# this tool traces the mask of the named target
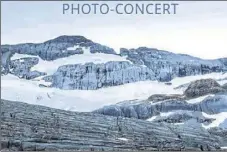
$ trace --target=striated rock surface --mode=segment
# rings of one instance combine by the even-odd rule
[[[208,130],[210,134],[213,134],[211,135],[215,136],[215,138],[219,139],[220,143],[218,143],[222,146],[220,147],[226,147],[227,146],[226,142],[227,144],[227,131],[226,127],[225,129],[218,127],[214,127],[216,128],[211,128]]]
[[[216,114],[222,112],[227,112],[227,93],[225,94],[217,95],[208,97],[201,102],[196,104],[198,108],[197,109],[206,113],[211,114]]]
[[[154,73],[146,67],[139,66],[133,65],[128,62],[122,62],[124,61],[120,62],[109,62],[101,64],[87,63],[84,65],[79,64],[75,65],[67,65],[59,67],[57,71],[53,76],[52,79],[52,86],[55,87],[63,89],[74,89],[89,90],[96,89],[109,86],[114,86],[128,83],[133,82],[148,80],[155,80],[154,75]]]
[[[176,123],[184,123],[192,119],[196,120],[196,123],[200,123],[209,124],[216,119],[207,118],[203,116],[201,112],[193,111],[181,110],[177,110],[175,111],[166,113],[163,115],[156,116],[152,121],[155,122],[159,122]]]
[[[116,116],[131,117],[141,119],[147,119],[165,112],[169,112],[179,110],[184,110],[204,112],[208,114],[216,114],[222,112],[227,112],[227,93],[215,80],[209,79],[201,79],[203,80],[198,80],[191,82],[186,90],[183,95],[175,94],[171,95],[157,94],[151,96],[146,100],[141,100],[127,101],[121,102],[117,104],[103,107],[93,112],[107,115]],[[200,99],[198,98],[208,94],[215,94]],[[186,114],[185,117],[189,117]]]
[[[1,125],[2,143],[2,148],[6,150],[40,151],[45,150],[85,150],[90,151],[99,150],[103,151],[114,150],[215,150],[220,149],[221,138],[216,137],[201,127],[176,126],[164,123],[153,123],[143,120],[106,116],[90,113],[79,113],[60,110],[40,106],[2,100],[2,108],[1,115],[2,121]]]
[[[187,55],[183,54],[176,54],[166,51],[156,49],[152,48],[142,47],[137,48],[139,49],[130,49],[130,50],[123,48],[121,50],[120,55],[125,56],[131,61],[135,64],[142,65],[144,65],[150,68],[156,75],[157,80],[162,81],[169,81],[176,77],[181,77],[193,75],[204,74],[214,72],[218,72],[225,71],[227,70],[226,63],[227,59],[226,58],[214,60],[205,60]]]
[[[15,75],[21,78],[30,79],[31,79],[41,76],[46,75],[46,73],[37,71],[31,71],[31,69],[34,65],[38,64],[39,60],[40,59],[33,57],[35,58],[27,57],[29,58],[24,58],[13,60],[11,61],[10,68],[10,73]]]
[[[13,54],[13,53],[7,50],[2,49],[2,45],[1,47],[1,52],[0,50],[1,60],[1,74],[8,74],[9,72],[10,66],[9,68],[10,64],[10,59]]]
[[[96,113],[98,113],[106,115],[117,116],[132,117],[140,119],[147,119],[153,116],[160,114],[160,112],[167,112],[175,110],[192,110],[192,111],[197,109],[197,105],[189,104],[185,101],[172,100],[168,100],[151,104],[153,103],[146,101],[148,100],[141,100],[143,101],[138,101],[138,103],[133,104],[135,103],[125,101],[124,103],[120,103],[115,105],[108,106],[104,106],[104,107],[94,111]]]
[[[162,94],[154,94],[156,95],[151,95],[147,100],[154,102],[152,103],[166,100],[174,99],[178,99],[180,100],[184,99],[184,96],[183,96],[179,94],[172,94],[168,95]]]

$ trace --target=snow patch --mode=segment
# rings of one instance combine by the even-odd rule
[[[199,75],[194,76],[180,77],[174,78],[171,82],[174,88],[184,84],[186,84],[196,80],[205,79],[211,78],[216,80],[221,79],[227,78],[227,73],[209,73],[211,74]],[[224,82],[222,81],[218,82],[222,84]]]
[[[158,116],[154,116],[146,120],[148,121],[152,121],[156,119],[157,117]]]
[[[215,119],[211,124],[207,125],[202,124],[202,126],[206,129],[214,127],[219,127],[226,128],[227,130],[227,123],[223,123],[226,122],[227,118],[227,112],[223,112],[216,114],[214,114],[210,115],[203,112],[202,111],[203,116],[207,118],[210,118]]]
[[[128,141],[128,139],[126,138],[117,138],[120,140],[124,141]]]
[[[185,101],[188,103],[193,104],[202,102],[202,101],[208,97],[212,97],[215,95],[211,94],[209,95],[207,95],[196,98],[188,100]]]
[[[47,61],[42,59],[38,56],[22,54],[17,54],[19,53],[14,54],[11,58],[11,60],[19,59],[27,57],[35,57],[39,59],[39,63],[31,68],[31,71],[35,71],[36,70],[38,71],[47,73],[47,75],[51,75],[55,73],[60,66],[71,64],[84,64],[90,62],[92,62],[96,64],[101,63],[105,63],[111,61],[126,61],[131,63],[131,61],[127,60],[126,57],[122,57],[118,55],[109,54],[99,53],[90,53],[90,49],[88,48],[83,48],[84,52],[84,54],[77,54],[62,58],[57,59],[52,61]]]
[[[78,45],[76,45],[72,47],[68,47],[67,50],[73,51],[79,48],[82,48]]]

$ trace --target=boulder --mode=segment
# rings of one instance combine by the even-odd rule
[[[184,95],[189,98],[193,98],[206,95],[209,94],[213,94],[221,92],[225,92],[225,91],[215,80],[211,79],[200,79],[202,80],[198,80],[191,82],[187,89],[184,91]]]

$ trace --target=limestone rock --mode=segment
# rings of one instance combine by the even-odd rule
[[[10,62],[10,73],[15,75],[21,78],[29,79],[33,79],[40,76],[46,75],[46,73],[37,71],[35,70],[36,71],[31,71],[31,69],[34,65],[38,64],[39,60],[38,58],[34,57],[35,58],[27,57],[29,58],[24,58],[13,60]]]
[[[77,150],[94,151],[98,150],[105,151],[128,150],[215,150],[220,149],[220,140],[211,135],[208,131],[200,127],[195,128],[184,126],[174,126],[164,123],[153,123],[143,120],[118,117],[105,116],[91,113],[80,113],[54,109],[36,105],[31,105],[19,102],[1,101],[2,109],[1,113],[2,123],[1,122],[2,148],[5,150],[41,151],[46,150]]]
[[[225,91],[215,80],[211,79],[200,79],[202,80],[197,80],[191,83],[190,84],[186,90],[185,89],[184,94],[185,96],[190,98],[197,97],[212,93],[225,92]]]
[[[97,113],[105,115],[131,117],[141,119],[148,119],[154,116],[156,116],[162,113],[180,110],[182,111],[186,110],[187,111],[191,111],[204,112],[208,114],[216,114],[222,112],[227,112],[227,94],[218,94],[213,96],[209,96],[206,98],[197,103],[188,103],[186,98],[178,99],[172,99],[157,101],[153,102],[149,100],[137,100],[136,102],[128,101],[121,102],[117,104],[103,107],[94,111],[94,113]],[[115,112],[112,112],[113,109],[115,109]]]
[[[214,60],[205,60],[187,55],[183,54],[175,54],[167,51],[155,49],[155,48],[140,47],[136,49],[130,49],[130,50],[123,48],[121,48],[120,53],[120,55],[125,56],[127,56],[127,59],[138,65],[144,65],[151,69],[155,74],[157,80],[162,81],[169,81],[176,77],[181,77],[188,76],[192,75],[205,74],[213,72],[217,72],[226,71],[227,69],[227,59],[225,58]]]
[[[84,65],[79,64],[71,65],[67,65],[59,67],[57,71],[52,77],[52,86],[55,87],[63,89],[69,89],[92,90],[104,87],[113,86],[134,82],[148,80],[153,80],[155,79],[154,74],[152,71],[145,67],[133,65],[128,62],[122,61],[115,62],[111,61],[112,62],[103,63],[101,64],[87,63]]]
[[[91,49],[91,53],[101,52],[103,53],[112,54],[116,54],[114,50],[113,49],[103,45],[94,42],[85,38],[86,37],[80,36],[69,36],[63,35],[65,36],[60,36],[54,39],[46,41],[47,42],[41,43],[31,43],[12,45],[3,45],[2,44],[1,49],[6,50],[13,53],[25,54],[34,55],[38,56],[44,60],[54,60],[60,58],[65,57],[76,54],[81,54],[82,52],[76,49],[74,50],[67,50],[67,48],[77,46],[77,45],[83,47],[90,47]]]
[[[162,94],[153,94],[155,95],[151,95],[148,99],[149,101],[156,102],[168,100],[173,99],[179,99],[179,100],[183,99],[183,96],[179,94],[172,94],[168,95]]]

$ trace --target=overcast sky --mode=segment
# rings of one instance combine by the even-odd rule
[[[117,15],[113,13],[105,15],[62,15],[62,6],[63,2],[23,2],[2,2],[1,17],[2,26],[1,33],[2,44],[12,44],[30,42],[42,42],[56,37],[62,35],[82,35],[96,42],[112,47],[118,52],[120,47],[133,48],[144,46],[166,50],[177,53],[184,53],[203,58],[210,59],[222,57],[227,57],[227,2],[176,2],[179,3],[176,15]],[[105,2],[111,6],[120,2]],[[83,4],[87,2],[79,2]],[[73,2],[66,2],[71,4]]]

